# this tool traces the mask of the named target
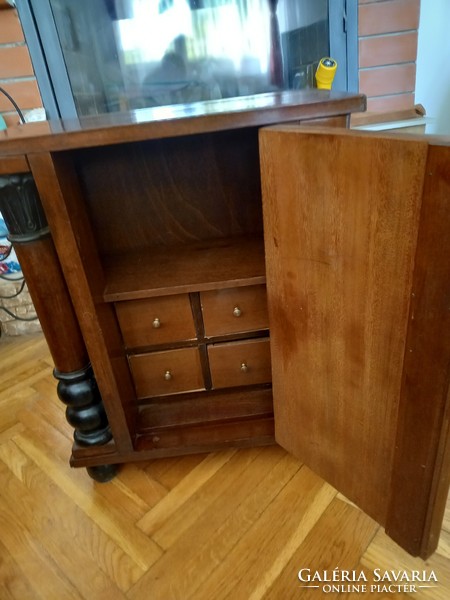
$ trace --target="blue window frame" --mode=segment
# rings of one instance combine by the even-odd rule
[[[258,93],[273,89],[269,73],[269,48],[273,41],[272,16],[276,14],[281,49],[284,57],[283,88],[298,87],[304,69],[315,68],[315,62],[328,53],[339,63],[332,88],[344,91],[358,91],[357,0],[173,0],[166,2],[155,0],[79,0],[75,3],[68,0],[15,0],[22,24],[48,118],[69,118],[158,104],[167,104]],[[145,49],[145,32],[138,46],[140,13],[154,12],[152,45]],[[220,30],[233,32],[219,44]],[[192,32],[192,28],[200,30],[205,37],[199,41]],[[171,42],[163,58],[159,56],[167,41]],[[173,30],[173,21],[181,28],[179,34]],[[211,72],[220,64],[220,76]],[[148,68],[149,76],[142,75],[143,67]],[[220,55],[227,54],[228,64]],[[187,21],[183,30],[183,14]]]

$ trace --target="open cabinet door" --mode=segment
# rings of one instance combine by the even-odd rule
[[[385,527],[388,534],[409,553],[426,558],[437,546],[449,484],[450,262],[450,146],[421,137],[378,135],[333,129],[280,126],[260,131],[261,167],[276,436],[278,442]]]

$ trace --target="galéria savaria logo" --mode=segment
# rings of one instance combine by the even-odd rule
[[[303,568],[298,571],[298,578],[302,588],[315,588],[324,593],[382,593],[386,594],[407,593],[414,593],[424,588],[438,587],[438,579],[434,571],[418,570],[386,570],[376,567],[371,573],[355,570],[345,570],[338,568],[331,570],[315,570],[307,568]]]

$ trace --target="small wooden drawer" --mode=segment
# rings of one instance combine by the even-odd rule
[[[135,348],[166,343],[170,342],[196,339],[196,333],[188,294],[177,295],[119,302],[115,304],[116,312],[126,347]]]
[[[136,394],[139,399],[157,396],[204,389],[204,384],[199,352],[197,348],[185,348],[174,350],[133,355],[129,357],[129,361],[136,388]]]
[[[270,343],[268,338],[249,341],[217,344],[208,347],[208,352],[213,388],[220,388],[267,383],[271,381]]]
[[[211,336],[250,331],[268,328],[268,319],[266,289],[264,285],[253,286],[207,291],[201,293],[201,300],[205,330],[205,335]]]

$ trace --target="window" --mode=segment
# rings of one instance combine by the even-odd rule
[[[262,93],[282,89],[313,87],[315,69],[320,58],[334,53],[341,72],[334,83],[338,89],[349,89],[348,41],[356,47],[356,24],[352,32],[348,31],[348,4],[352,4],[356,16],[356,0],[262,0],[76,0],[18,0],[18,6],[47,112],[63,116],[98,114],[159,105],[194,102]]]

